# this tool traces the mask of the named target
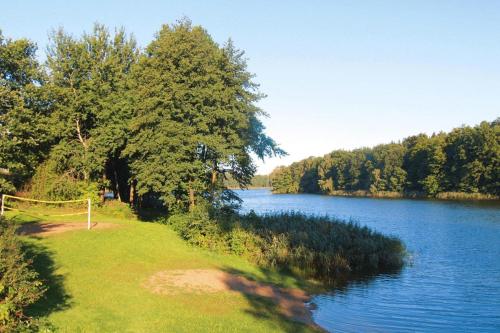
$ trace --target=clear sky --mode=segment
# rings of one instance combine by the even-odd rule
[[[249,60],[249,69],[256,74],[256,80],[268,97],[259,104],[271,116],[264,120],[269,134],[276,139],[289,154],[287,158],[270,160],[259,164],[259,173],[267,173],[279,164],[287,164],[312,155],[322,155],[334,149],[348,149],[399,140],[413,134],[449,130],[462,124],[473,125],[483,120],[491,121],[500,115],[500,1],[459,0],[371,1],[135,1],[33,1],[19,1],[3,1],[0,6],[0,28],[6,36],[14,38],[26,37],[38,43],[42,59],[47,42],[48,31],[61,26],[75,35],[90,31],[94,22],[100,22],[110,27],[123,26],[136,37],[141,46],[147,45],[163,23],[171,23],[184,16],[205,27],[217,42],[221,43],[231,37],[239,48],[244,49]]]

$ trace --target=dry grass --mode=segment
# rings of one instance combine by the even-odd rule
[[[281,288],[268,284],[260,283],[248,279],[248,278],[220,270],[212,269],[191,269],[189,270],[170,270],[157,272],[146,280],[142,285],[147,289],[156,294],[163,295],[173,295],[187,293],[203,294],[208,293],[231,292],[243,293],[249,295],[267,298],[278,306],[282,314],[296,321],[308,324],[313,324],[311,313],[306,305],[310,298],[304,291],[294,288]]]

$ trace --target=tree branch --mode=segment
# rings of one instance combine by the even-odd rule
[[[79,119],[77,119],[76,122],[76,128],[79,141],[81,142],[86,152],[87,148],[87,143],[82,136],[80,126]]]

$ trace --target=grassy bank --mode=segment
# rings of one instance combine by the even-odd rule
[[[190,246],[171,229],[161,224],[141,222],[134,218],[125,218],[126,211],[106,208],[96,210],[93,221],[118,224],[117,228],[105,230],[88,230],[71,231],[47,237],[23,237],[23,241],[34,258],[34,265],[49,288],[44,299],[30,308],[29,314],[38,318],[45,318],[61,332],[225,332],[229,331],[248,332],[314,332],[315,328],[292,321],[282,315],[274,304],[263,298],[251,296],[237,291],[206,294],[183,293],[167,296],[153,294],[143,286],[144,281],[157,272],[176,269],[216,269],[236,273],[256,281],[286,287],[313,287],[309,283],[291,276],[260,268],[237,256],[220,254]],[[34,221],[34,217],[17,215],[14,219],[19,223]],[[72,220],[84,222],[84,217]]]
[[[28,314],[42,320],[64,332],[220,332],[224,331],[251,332],[314,332],[317,328],[291,320],[269,299],[248,294],[236,289],[218,293],[195,293],[183,292],[171,295],[158,295],[144,287],[146,281],[158,273],[175,270],[214,269],[242,276],[256,282],[286,288],[299,288],[311,293],[320,290],[325,286],[317,281],[342,283],[361,274],[374,274],[399,268],[402,264],[405,249],[399,240],[381,235],[366,228],[318,217],[309,217],[299,214],[290,214],[259,216],[251,214],[241,216],[233,213],[214,211],[200,208],[189,214],[174,215],[163,221],[169,224],[140,222],[126,205],[113,203],[93,210],[93,222],[115,224],[115,228],[69,231],[44,237],[22,237],[25,246],[33,258],[35,267],[48,290],[44,298],[29,308]],[[43,222],[45,218],[9,213],[10,219],[19,224],[36,221]],[[49,220],[56,223],[69,222],[68,217],[56,217]],[[85,216],[71,218],[72,222],[86,222]]]

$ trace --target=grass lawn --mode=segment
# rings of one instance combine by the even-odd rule
[[[112,215],[97,211],[93,216],[94,221],[120,224],[118,228],[70,231],[42,238],[23,237],[29,249],[35,256],[35,265],[49,285],[49,289],[44,300],[30,309],[30,314],[47,318],[59,331],[66,332],[271,332],[275,331],[298,332],[312,332],[316,329],[284,318],[273,303],[266,299],[233,291],[208,294],[183,293],[167,296],[154,294],[141,285],[154,273],[165,270],[180,269],[216,268],[242,274],[252,279],[285,287],[301,287],[303,282],[287,276],[261,269],[238,257],[217,254],[189,246],[166,226],[154,223],[140,222],[124,213]],[[30,218],[18,217],[18,222],[25,222]],[[85,221],[85,216],[71,219]]]

